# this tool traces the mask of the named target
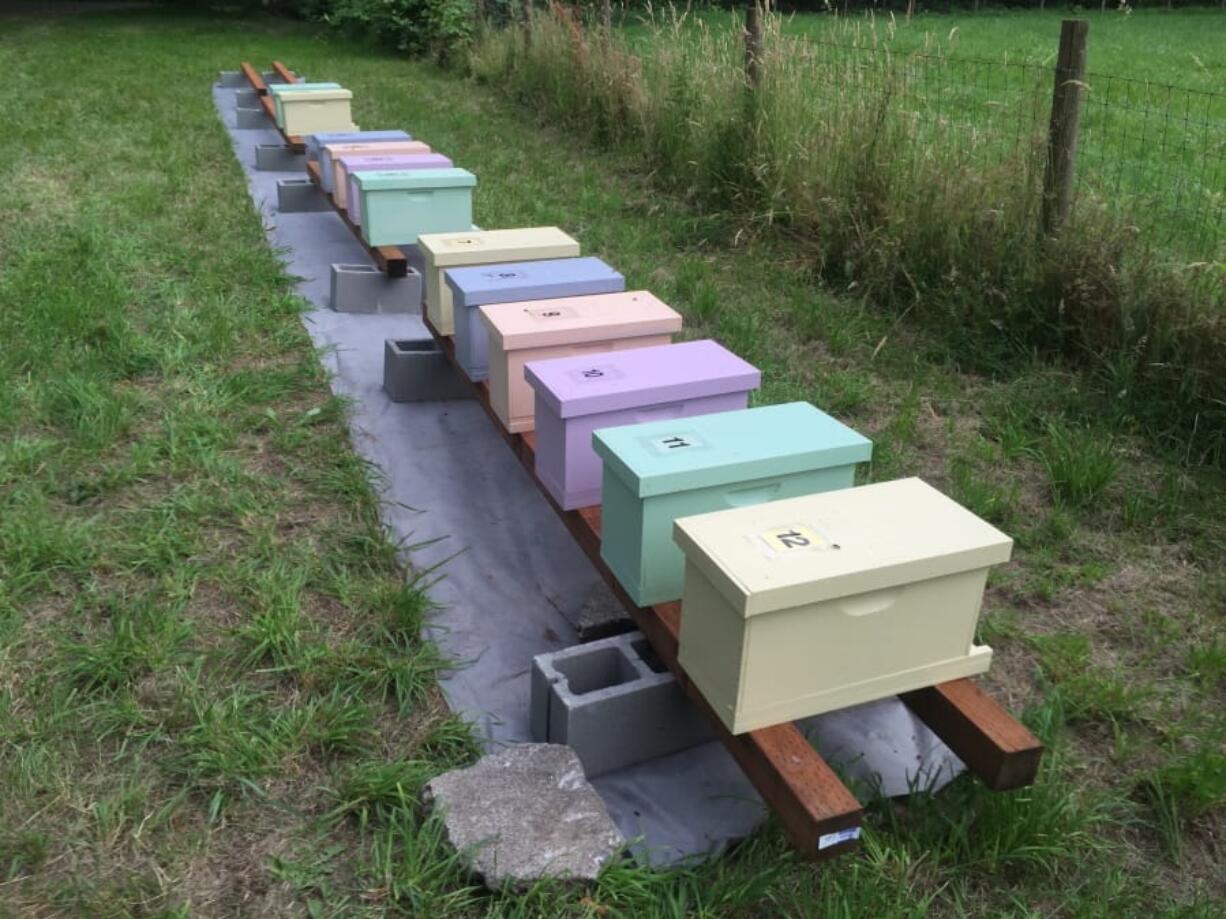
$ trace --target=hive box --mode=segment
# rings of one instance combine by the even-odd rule
[[[287,136],[303,135],[315,132],[334,130],[350,130],[354,127],[351,117],[352,92],[344,89],[317,89],[319,90],[281,93],[277,98],[280,115],[280,125]]]
[[[372,246],[414,244],[421,233],[470,231],[472,224],[472,190],[477,178],[465,170],[453,168],[367,172],[357,174],[356,179],[362,217],[362,236]]]
[[[322,132],[308,136],[306,140],[308,161],[316,158],[320,164],[320,185],[326,192],[331,193],[333,187],[334,167],[328,146],[357,145],[378,153],[378,146],[387,143],[401,143],[411,141],[411,137],[406,131],[390,131]]]
[[[680,663],[731,732],[741,733],[986,671],[992,650],[973,641],[988,568],[1009,560],[1011,539],[920,480],[912,478],[677,520],[674,534],[686,557],[679,653]]]
[[[488,305],[478,308],[489,337],[489,386],[491,406],[505,427],[512,432],[529,431],[533,426],[534,394],[524,377],[524,366],[527,362],[667,344],[682,325],[681,316],[647,291],[636,291]]]
[[[278,126],[284,126],[284,114],[282,106],[282,95],[299,92],[311,92],[323,90],[338,90],[342,88],[339,83],[329,82],[318,82],[312,83],[300,82],[289,84],[269,84],[268,89],[273,98],[274,108],[274,120]]]
[[[418,241],[425,265],[425,298],[428,315],[433,326],[440,334],[449,335],[454,333],[453,313],[451,292],[443,280],[443,270],[452,267],[571,257],[580,255],[579,243],[556,227],[527,228],[446,234],[429,234]]]
[[[353,143],[328,145],[326,149],[327,161],[330,165],[331,173],[329,179],[331,192],[335,202],[340,207],[345,208],[348,194],[348,168],[346,161],[358,157],[376,157],[426,154],[432,152],[430,146],[420,141],[399,141],[379,144]]]
[[[602,492],[602,557],[634,601],[643,607],[680,598],[685,560],[672,538],[673,523],[677,518],[848,487],[853,484],[855,464],[871,457],[871,442],[808,403],[798,402],[595,431],[592,446],[603,461]]]
[[[342,201],[337,201],[338,206],[344,207],[351,221],[356,225],[360,225],[361,221],[360,195],[358,193],[355,175],[361,172],[385,170],[424,169],[443,169],[450,168],[454,165],[448,157],[435,153],[422,153],[413,155],[383,156],[342,157],[338,161],[338,175],[343,170],[346,193]],[[341,186],[337,185],[334,201],[340,193]]]
[[[760,386],[761,372],[714,341],[706,340],[601,355],[585,356],[528,363],[524,375],[535,392],[536,473],[556,501],[567,510],[601,503],[602,462],[592,447],[592,433],[597,429],[745,409],[750,391]]]
[[[324,147],[331,144],[401,142],[413,140],[407,132],[400,130],[372,131],[355,130],[350,132],[317,132],[304,137],[307,160],[317,162],[322,160]]]
[[[477,314],[477,307],[490,304],[618,292],[625,290],[625,277],[594,256],[535,261],[450,268],[443,272],[446,285],[452,297],[455,357],[467,375],[473,382],[488,378],[488,335]]]

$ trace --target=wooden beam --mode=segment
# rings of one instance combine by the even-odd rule
[[[337,214],[374,262],[378,268],[390,278],[402,278],[407,276],[409,260],[401,248],[393,246],[370,246],[361,235],[360,227],[352,223],[346,212],[339,208],[331,195],[325,193],[325,196]],[[307,174],[314,184],[322,189],[320,166],[319,162],[307,162]]]
[[[261,96],[267,95],[268,90],[261,74],[248,62],[241,62],[240,69],[253,89]]]
[[[272,64],[273,70],[287,83],[292,83],[301,82],[300,78],[287,68],[282,62],[274,60]]]
[[[671,603],[645,608],[636,606],[600,557],[600,507],[563,511],[535,475],[535,438],[533,434],[515,435],[506,432],[490,405],[487,384],[474,384],[479,401],[502,435],[603,578],[649,640],[658,658],[670,669],[698,709],[707,716],[721,741],[777,816],[793,845],[808,859],[821,860],[845,853],[856,846],[863,815],[861,805],[794,724],[788,723],[733,736],[687,676],[677,659],[681,604]],[[440,335],[423,314],[426,325],[457,368],[452,337]]]
[[[969,679],[961,679],[902,694],[899,698],[992,790],[1007,790],[1031,785],[1035,780],[1044,748],[1033,734]]]

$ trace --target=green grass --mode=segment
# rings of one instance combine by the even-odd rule
[[[996,380],[959,372],[938,340],[873,308],[852,290],[836,296],[815,288],[787,242],[658,190],[633,154],[578,145],[487,88],[299,24],[148,13],[8,23],[0,55],[20,112],[0,141],[4,219],[0,224],[0,871],[0,915],[626,916],[1219,915],[1223,905],[1222,715],[1224,480],[1160,454],[1101,404],[1083,376],[1036,361]],[[487,894],[474,886],[416,802],[423,781],[474,753],[467,731],[444,711],[433,684],[439,657],[417,638],[429,597],[401,572],[379,526],[367,468],[349,451],[344,406],[330,396],[281,269],[268,249],[207,90],[218,69],[275,58],[354,88],[359,124],[406,128],[478,174],[477,219],[489,227],[555,223],[687,315],[687,336],[715,335],[764,369],[760,402],[810,398],[875,439],[871,479],[922,474],[1016,536],[1016,560],[992,577],[982,631],[997,653],[988,683],[1051,747],[1036,787],[1002,795],[964,778],[939,795],[871,804],[863,852],[817,870],[797,859],[773,824],[717,861],[665,873],[617,865],[586,892],[543,886],[521,896]],[[1069,444],[1095,444],[1097,460],[1083,465]]]

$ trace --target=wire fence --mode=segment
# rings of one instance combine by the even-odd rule
[[[1102,208],[1125,218],[1140,244],[1161,248],[1189,262],[1226,259],[1226,94],[1097,73],[1086,73],[1076,154],[1074,208]],[[980,163],[991,157],[1041,170],[1046,153],[1054,79],[1053,68],[1026,62],[964,58],[925,51],[898,51],[883,46],[848,44],[804,36],[787,36],[782,51],[821,56],[826,73],[859,73],[832,90],[848,94],[889,93],[893,113],[915,121],[912,135],[917,156],[926,156],[937,143]],[[846,104],[860,104],[865,100],[848,98]],[[962,180],[954,170],[947,181]]]

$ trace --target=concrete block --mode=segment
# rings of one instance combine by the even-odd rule
[[[236,123],[236,128],[240,130],[265,129],[270,126],[271,122],[263,108],[257,104],[252,107],[236,107],[235,111]]]
[[[229,88],[244,86],[248,83],[240,70],[223,70],[219,72],[218,83],[219,86]]]
[[[387,339],[385,343],[384,390],[392,402],[442,401],[475,398],[472,386],[453,366],[433,339],[413,340]]]
[[[288,145],[280,144],[257,144],[255,150],[256,169],[266,171],[305,172],[304,154],[294,152]]]
[[[271,70],[262,72],[262,77],[266,85],[277,84],[282,84],[286,82],[276,71]],[[289,71],[301,82],[306,82],[302,75],[293,71]]]
[[[532,668],[530,720],[533,736],[537,741],[568,744],[577,753],[588,779],[694,746],[714,737],[706,719],[694,708],[672,674],[655,656],[645,636],[638,631],[535,657]]]
[[[283,213],[328,211],[332,209],[324,194],[308,179],[277,179],[277,202],[278,210]]]
[[[338,312],[361,313],[420,313],[422,302],[422,278],[420,273],[410,266],[404,278],[390,278],[371,265],[332,263],[331,268],[331,308]]]
[[[237,89],[235,93],[235,106],[245,108],[254,108],[259,107],[259,95],[254,89],[248,87]]]

